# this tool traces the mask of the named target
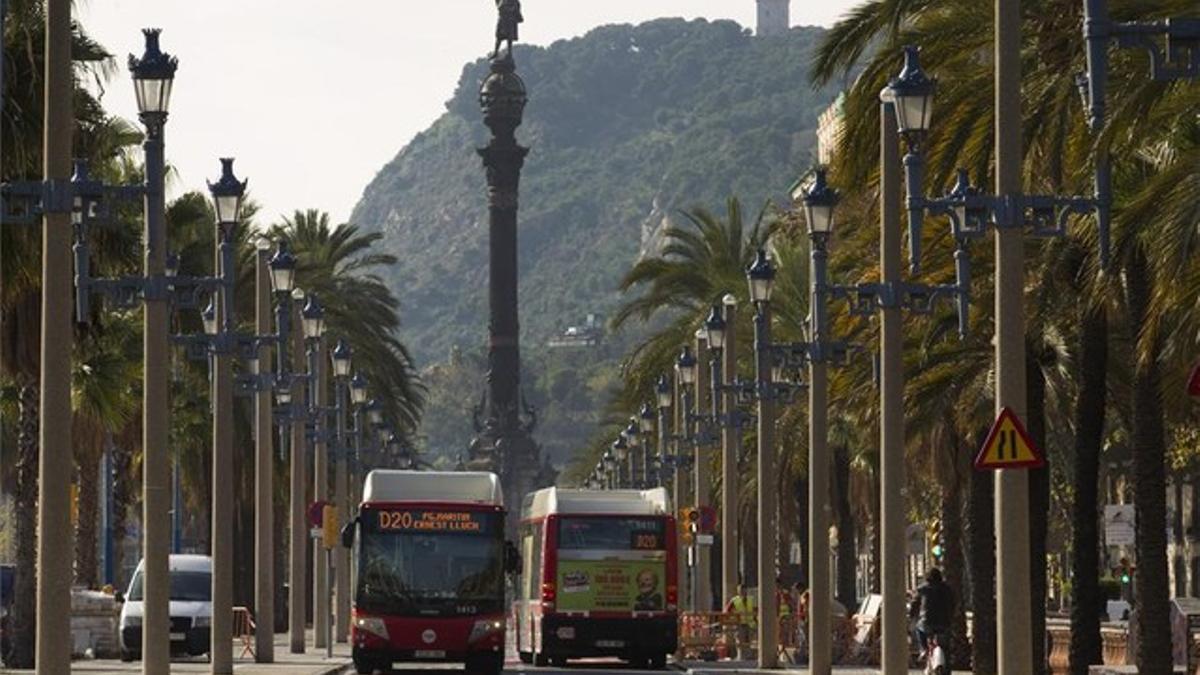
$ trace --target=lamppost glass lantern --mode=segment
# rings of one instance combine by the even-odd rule
[[[620,436],[612,444],[613,453],[617,461],[623,462],[627,459],[629,447],[624,436]]]
[[[755,260],[747,271],[751,301],[755,303],[769,302],[773,291],[775,270],[765,250],[761,248],[757,251]]]
[[[660,376],[656,386],[656,392],[658,407],[664,410],[670,409],[673,402],[673,394],[670,382],[665,374]]]
[[[726,323],[723,318],[721,308],[714,304],[704,324],[704,330],[706,339],[710,348],[718,350],[723,349],[725,343],[726,327]]]
[[[216,183],[209,182],[209,188],[215,204],[217,223],[224,226],[239,223],[243,198],[248,181],[239,181],[233,173],[233,158],[221,158],[222,170],[222,175]]]
[[[138,109],[141,114],[164,114],[168,112],[173,80],[177,67],[177,59],[161,51],[159,43],[160,29],[144,29],[145,43],[145,51],[140,58],[130,55],[129,60],[129,67],[133,77]]]
[[[690,346],[684,346],[676,363],[676,370],[682,385],[690,385],[694,383],[696,378],[696,360],[691,351]]]
[[[930,128],[934,94],[936,87],[936,81],[928,77],[920,66],[918,49],[914,46],[905,46],[905,65],[898,77],[891,80],[882,93],[883,100],[894,104],[899,132],[906,135],[917,134],[927,132]]]
[[[655,424],[655,412],[649,403],[644,403],[640,411],[640,429],[642,433],[649,434],[653,432]]]
[[[302,311],[302,320],[304,336],[309,339],[315,339],[323,336],[325,330],[324,311],[315,294],[310,294]]]
[[[630,448],[637,448],[640,443],[640,427],[637,417],[632,417],[630,423],[625,429],[623,435],[624,438]]]
[[[217,334],[218,327],[217,323],[215,303],[211,299],[209,303],[201,313],[204,330],[207,335],[213,336]]]
[[[296,260],[289,250],[287,240],[281,239],[277,246],[277,250],[268,262],[270,273],[271,284],[274,291],[281,293],[291,292],[294,284]]]
[[[360,374],[356,373],[351,380],[350,385],[349,384],[351,401],[354,405],[363,405],[367,399],[367,380]]]
[[[370,424],[377,426],[382,424],[382,406],[376,399],[371,399],[366,406],[366,410]]]
[[[826,178],[826,171],[822,168],[815,170],[815,177],[811,187],[802,189],[802,200],[810,235],[818,236],[831,234],[834,226],[834,210],[838,200],[837,192],[828,186]]]
[[[172,252],[167,254],[165,262],[165,275],[169,278],[173,278],[177,276],[179,267],[179,256],[175,253]]]
[[[334,377],[343,378],[349,376],[351,368],[351,360],[352,352],[349,346],[340,338],[331,353],[331,360]]]
[[[275,384],[275,392],[276,402],[281,406],[287,406],[291,404],[292,398],[291,388],[288,382],[283,378],[278,378]]]

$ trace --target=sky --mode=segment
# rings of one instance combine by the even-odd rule
[[[170,188],[173,197],[219,175],[218,157],[235,157],[235,173],[250,180],[250,194],[261,206],[260,223],[272,223],[300,208],[327,210],[336,224],[347,219],[369,181],[410,139],[441,115],[465,64],[491,51],[495,24],[495,0],[85,0],[75,5],[84,28],[117,57],[117,73],[103,86],[103,103],[108,111],[136,123],[136,105],[126,66],[128,53],[143,53],[142,27],[162,28],[161,47],[179,59],[166,134],[167,160],[178,172]],[[636,23],[660,17],[726,18],[752,28],[755,18],[755,0],[523,0],[522,43],[543,45],[582,34],[597,26],[614,23]],[[859,0],[791,0],[792,25],[829,25]]]

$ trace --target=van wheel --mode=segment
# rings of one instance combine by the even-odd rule
[[[522,651],[518,653],[520,662],[527,664],[532,664],[533,660],[533,653],[531,652]]]
[[[546,655],[539,652],[534,654],[533,660],[535,667],[548,667],[550,664],[550,658]]]
[[[552,657],[550,660],[551,664],[556,668],[565,668],[567,665],[567,658],[560,656],[558,657]]]
[[[121,649],[120,652],[120,660],[123,662],[132,662],[135,658],[133,653],[129,650]]]
[[[665,654],[657,654],[650,657],[647,661],[648,668],[652,670],[661,670],[666,667],[667,655]]]

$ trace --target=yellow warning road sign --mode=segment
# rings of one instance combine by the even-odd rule
[[[980,470],[1012,469],[1019,468],[1037,468],[1045,465],[1044,458],[1040,450],[1031,439],[1012,408],[1005,407],[1000,413],[994,423],[982,448],[975,460],[975,469]]]

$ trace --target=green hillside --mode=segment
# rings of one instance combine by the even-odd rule
[[[638,25],[607,26],[545,48],[520,46],[515,56],[531,95],[519,136],[531,149],[522,178],[520,248],[522,338],[526,360],[535,361],[547,339],[591,313],[607,315],[618,302],[617,281],[642,251],[655,245],[665,221],[679,208],[703,205],[720,209],[727,195],[738,195],[752,212],[769,198],[781,199],[796,174],[812,161],[817,116],[833,99],[833,91],[813,90],[806,74],[821,28],[796,28],[786,37],[759,39],[732,21],[665,19]],[[385,245],[401,259],[389,280],[403,302],[404,338],[422,366],[445,359],[454,344],[475,352],[486,335],[487,234],[484,173],[474,149],[486,141],[476,93],[487,66],[483,59],[466,66],[445,114],[410,143],[370,183],[351,220],[366,229],[386,232]],[[538,435],[549,446],[583,440],[551,439]],[[583,435],[592,430],[573,425]]]

